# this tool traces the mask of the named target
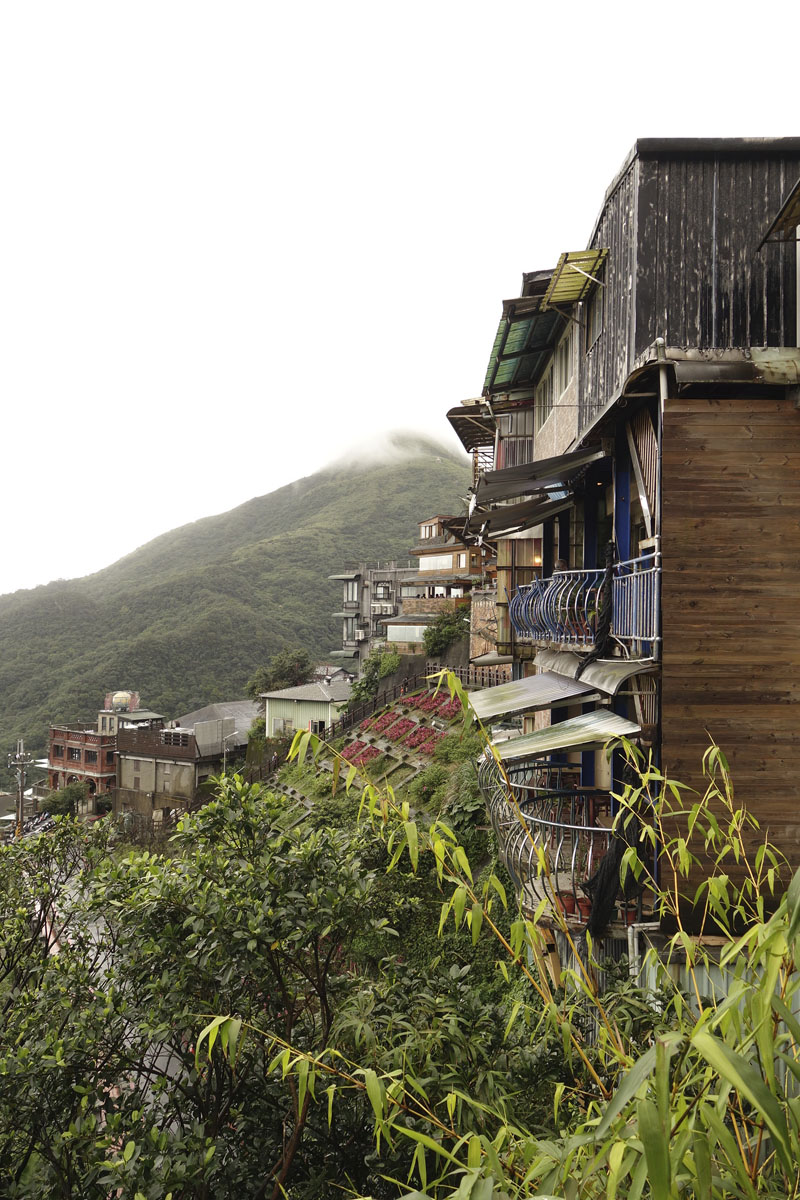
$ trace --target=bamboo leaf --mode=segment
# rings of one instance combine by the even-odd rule
[[[638,1130],[644,1149],[647,1162],[647,1174],[651,1189],[653,1200],[669,1200],[671,1177],[669,1153],[669,1144],[656,1107],[651,1101],[643,1100],[637,1104]]]
[[[711,1034],[701,1030],[692,1035],[692,1042],[703,1058],[755,1108],[772,1136],[776,1152],[787,1175],[794,1178],[794,1170],[789,1133],[785,1117],[777,1101],[749,1062]]]
[[[403,827],[405,832],[410,861],[415,872],[418,864],[418,833],[416,823],[411,821],[404,821]]]
[[[363,1072],[367,1094],[376,1117],[382,1121],[384,1114],[384,1100],[383,1087],[378,1078],[374,1070],[367,1068]]]

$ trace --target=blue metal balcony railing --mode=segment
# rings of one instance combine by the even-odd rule
[[[509,615],[518,639],[590,649],[594,647],[604,568],[556,572],[551,578],[521,586],[509,600]],[[626,644],[660,642],[660,555],[651,555],[615,564],[612,589],[612,636]]]

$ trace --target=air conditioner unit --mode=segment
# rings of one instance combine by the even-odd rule
[[[357,629],[355,636],[357,641],[363,641],[367,639],[369,635],[369,631],[365,629]]]

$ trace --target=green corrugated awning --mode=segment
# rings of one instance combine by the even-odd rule
[[[608,254],[608,249],[593,249],[563,253],[561,256],[542,300],[542,310],[548,310],[560,305],[570,305],[582,301],[599,282],[598,276]]]
[[[597,697],[597,691],[587,684],[548,671],[543,673],[469,693],[468,700],[476,716],[482,721],[501,715],[507,715],[528,710],[537,710],[565,703],[581,695],[587,700]]]
[[[532,386],[563,327],[563,318],[554,311],[543,311],[541,295],[503,301],[503,312],[494,342],[484,383],[484,392],[506,391],[527,386]]]
[[[590,712],[524,736],[499,743],[495,747],[502,761],[508,761],[521,758],[531,758],[557,751],[588,749],[601,746],[611,739],[618,737],[632,737],[641,733],[641,726],[605,709],[597,709]]]
[[[358,580],[361,577],[359,572],[345,572],[347,573],[333,574],[326,577],[331,580],[352,581]]]
[[[603,659],[591,661],[579,677],[581,681],[611,696],[616,695],[623,683],[636,675],[654,673],[658,668],[658,663],[652,658],[644,659]],[[540,669],[553,671],[575,680],[582,659],[578,655],[564,651],[540,650],[536,656],[535,662]]]

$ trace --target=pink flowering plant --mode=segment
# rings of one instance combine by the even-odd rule
[[[403,717],[393,724],[386,734],[387,739],[393,742],[397,742],[415,727],[415,722],[407,718]]]
[[[410,749],[417,748],[431,736],[431,731],[429,727],[425,726],[417,726],[415,730],[405,739],[404,746]]]
[[[388,711],[373,719],[372,727],[372,731],[376,733],[381,733],[390,727],[397,719],[397,714],[393,711]]]

